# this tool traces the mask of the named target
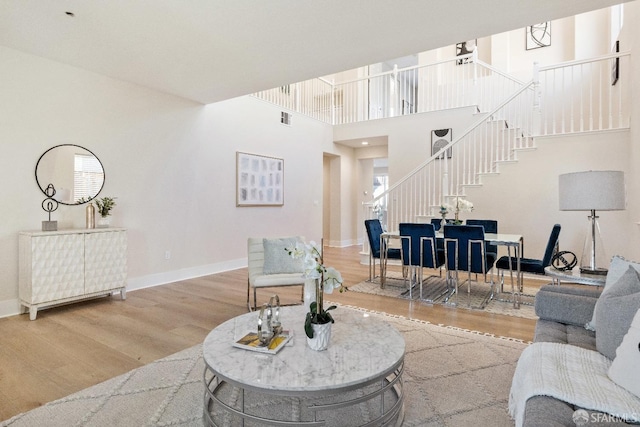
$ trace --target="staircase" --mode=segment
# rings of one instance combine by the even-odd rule
[[[532,81],[524,83],[478,60],[477,52],[424,66],[408,67],[336,84],[318,79],[261,92],[254,96],[332,124],[340,124],[469,106],[477,106],[477,120],[467,129],[372,201],[367,216],[381,218],[386,229],[397,230],[399,222],[418,222],[421,217],[438,217],[439,206],[455,204],[455,200],[466,197],[466,189],[482,185],[483,177],[500,172],[500,164],[516,162],[521,152],[535,149],[535,136],[604,131],[629,128],[629,107],[626,98],[626,85],[629,78],[629,52],[622,52],[585,60],[575,61],[544,67],[534,64]],[[620,78],[612,85],[612,66],[616,68]]]

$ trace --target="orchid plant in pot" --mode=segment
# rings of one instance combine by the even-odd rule
[[[334,321],[330,311],[336,309],[335,304],[325,309],[323,302],[323,297],[324,293],[330,294],[337,288],[341,293],[349,289],[343,285],[343,280],[339,271],[332,267],[328,267],[324,265],[321,249],[317,246],[315,242],[311,241],[311,243],[297,242],[295,248],[286,248],[290,256],[294,258],[302,258],[304,267],[304,277],[308,279],[313,279],[315,283],[315,292],[316,300],[310,303],[308,312],[305,319],[305,333],[308,339],[307,341],[310,347],[315,350],[322,350],[326,349],[330,336],[330,326]]]
[[[449,212],[453,211],[455,216],[451,223],[457,225],[463,224],[459,217],[459,212],[469,212],[473,211],[473,203],[465,199],[460,199],[457,195],[456,197],[455,204],[452,206],[448,204],[441,205],[439,212],[442,217],[442,222],[445,223],[446,221],[446,216]]]

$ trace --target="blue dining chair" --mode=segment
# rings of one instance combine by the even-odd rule
[[[467,284],[468,304],[471,308],[471,273],[481,274],[485,283],[487,283],[487,273],[492,271],[496,258],[495,254],[488,252],[484,238],[484,227],[476,225],[444,225],[444,240],[447,275],[447,283],[455,282],[453,291],[456,295],[456,305],[458,304],[459,284],[459,272],[464,271],[468,272]],[[493,274],[491,273],[490,283],[490,290],[477,308],[483,308],[494,295],[494,287]],[[451,297],[451,293],[447,298],[447,301]]]
[[[444,219],[432,218],[430,222],[434,225],[435,231],[440,231],[441,228],[443,223],[446,224],[452,224],[454,221],[454,219]]]
[[[383,266],[381,258],[381,253],[383,249],[381,246],[381,235],[383,231],[381,223],[379,219],[370,219],[364,221],[369,243],[369,281],[372,281],[376,277],[375,272],[375,260],[377,259],[380,264],[380,269],[381,275],[386,274],[385,269],[386,266]],[[402,257],[400,248],[384,248],[386,251],[386,258],[400,260]]]
[[[496,220],[469,219],[467,219],[465,223],[467,225],[483,225],[485,233],[498,234],[498,221]],[[495,243],[487,243],[487,252],[494,253],[497,259],[498,248]]]
[[[550,265],[554,254],[557,249],[558,245],[561,228],[561,224],[555,224],[552,229],[542,259],[526,258],[521,258],[520,265],[520,270],[521,274],[525,272],[540,275],[545,275],[544,269]],[[496,265],[501,279],[500,284],[502,293],[504,284],[504,270],[517,271],[517,261],[516,257],[503,256],[497,260]],[[517,283],[522,283],[519,279]]]
[[[423,299],[423,268],[429,268],[436,269],[441,267],[444,263],[444,250],[438,250],[436,240],[435,229],[432,224],[418,223],[399,223],[399,233],[401,241],[402,264],[410,270],[408,275],[410,280],[408,293],[411,300],[412,296],[412,290],[415,285],[419,285],[420,289],[420,299]]]

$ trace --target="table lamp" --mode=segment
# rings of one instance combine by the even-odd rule
[[[581,210],[590,211],[589,222],[589,230],[586,236],[580,263],[580,273],[607,275],[608,261],[602,243],[596,211],[609,210],[625,210],[625,196],[624,171],[587,171],[564,174],[559,176],[559,200],[560,210],[565,211]]]

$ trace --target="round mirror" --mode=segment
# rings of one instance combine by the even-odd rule
[[[104,169],[98,158],[89,150],[80,146],[71,144],[64,144],[50,148],[38,160],[35,171],[36,180],[41,191],[46,195],[48,186],[52,185],[55,190],[54,199],[62,204],[70,205],[86,203],[96,197],[104,185]]]

